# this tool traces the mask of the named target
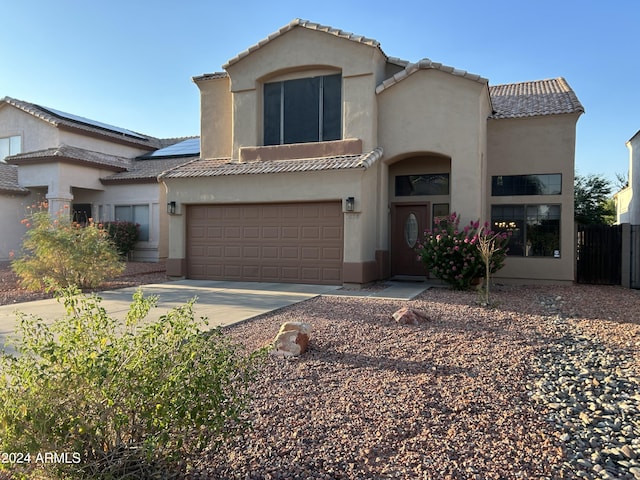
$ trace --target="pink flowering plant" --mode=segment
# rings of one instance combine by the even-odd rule
[[[473,280],[484,276],[486,267],[479,246],[479,239],[490,238],[494,246],[489,263],[489,272],[492,274],[502,268],[507,254],[507,245],[509,237],[508,233],[499,233],[491,231],[487,222],[481,229],[479,221],[473,221],[460,229],[460,218],[455,212],[448,216],[436,218],[434,229],[425,231],[422,242],[417,245],[416,250],[420,259],[431,274],[450,285],[455,289],[463,290],[469,288]]]

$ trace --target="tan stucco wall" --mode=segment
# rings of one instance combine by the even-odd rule
[[[375,262],[377,219],[376,211],[368,206],[375,204],[375,187],[378,182],[376,167],[365,170],[361,169],[315,172],[304,172],[280,174],[242,175],[202,178],[170,179],[164,180],[168,190],[167,201],[176,201],[178,205],[178,215],[169,216],[169,259],[184,259],[186,255],[186,226],[185,205],[194,204],[271,203],[291,202],[341,201],[350,196],[355,197],[355,213],[345,213],[344,222],[344,262],[358,264]],[[322,185],[323,189],[311,189],[309,185]]]
[[[377,146],[377,121],[375,95],[375,88],[384,75],[385,59],[378,48],[339,38],[335,36],[302,28],[296,28],[271,41],[249,55],[227,67],[231,80],[231,89],[233,96],[233,158],[237,158],[240,147],[262,145],[262,83],[280,79],[299,78],[326,73],[342,72],[343,80],[343,138],[357,138],[362,140],[364,151],[371,150]],[[214,112],[203,104],[203,124],[212,124]],[[209,151],[213,147],[205,146],[203,150]],[[208,103],[208,97],[201,100]]]
[[[6,261],[11,259],[12,252],[18,254],[26,228],[20,223],[28,212],[27,207],[37,201],[36,197],[31,195],[27,196],[21,195],[19,196],[0,194],[0,201],[2,205],[0,209],[0,224],[2,227],[2,232],[0,235],[0,261]]]
[[[497,277],[507,277],[511,279],[573,281],[575,264],[575,245],[573,192],[576,127],[577,115],[547,115],[549,116],[514,119],[488,120],[488,155],[486,185],[487,193],[487,211],[490,215],[491,205],[512,204],[561,204],[560,251],[561,258],[521,257],[509,257],[503,270],[498,273]],[[508,196],[491,197],[491,176],[499,175],[543,174],[546,173],[562,173],[562,195]]]
[[[90,190],[76,189],[72,191],[75,203],[91,203],[92,211],[97,221],[108,221],[115,220],[115,207],[123,205],[147,205],[149,209],[149,240],[137,242],[133,256],[133,260],[144,261],[155,261],[166,258],[168,254],[168,223],[166,209],[166,196],[163,186],[157,183],[110,185],[102,191],[98,192]],[[98,219],[98,214],[101,209],[103,215]]]
[[[59,132],[55,127],[27,113],[4,103],[0,110],[0,137],[5,137],[19,134],[22,138],[22,152],[36,151],[59,145]]]
[[[201,127],[200,140],[202,158],[228,158],[232,156],[233,120],[233,107],[232,102],[233,98],[230,89],[230,77],[222,77],[195,81],[200,90],[201,100],[200,123]]]
[[[378,95],[379,109],[379,141],[385,152],[385,165],[400,162],[408,157],[435,154],[450,158],[450,194],[448,200],[450,211],[461,215],[463,223],[485,216],[483,199],[486,192],[483,180],[486,154],[486,119],[490,112],[487,85],[436,70],[419,70],[397,84],[385,89]],[[383,207],[395,199],[387,194],[392,187],[393,175],[386,172],[381,175],[388,178],[385,190],[382,194],[387,196],[380,206],[380,221],[385,232],[390,232],[388,209]]]

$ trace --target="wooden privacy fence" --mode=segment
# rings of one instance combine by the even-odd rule
[[[611,226],[589,225],[578,225],[576,254],[577,258],[576,279],[578,283],[617,285],[621,284],[622,274],[622,225]]]
[[[577,230],[576,263],[576,282],[581,283],[611,285],[620,285],[640,290],[640,225],[621,224],[621,225],[608,226],[578,225]]]

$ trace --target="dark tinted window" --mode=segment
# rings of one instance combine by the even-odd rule
[[[395,176],[395,196],[401,196],[437,195],[449,195],[449,174],[444,173],[442,174],[403,175]]]
[[[492,196],[529,195],[557,195],[562,193],[561,185],[562,183],[562,174],[533,174],[531,175],[518,175],[496,176],[492,176]]]

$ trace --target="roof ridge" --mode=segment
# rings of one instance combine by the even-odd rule
[[[405,68],[392,76],[386,79],[376,87],[376,94],[378,94],[408,77],[414,73],[420,70],[434,69],[437,70],[484,84],[488,84],[488,79],[476,74],[437,62],[434,62],[430,59],[425,57],[413,63],[408,63]]]
[[[101,134],[108,138],[117,139],[121,141],[125,140],[139,146],[158,148],[160,141],[158,138],[131,130],[77,115],[29,102],[5,96],[2,101],[50,124],[57,128],[60,127],[74,128]]]
[[[226,69],[273,40],[297,27],[300,27],[329,34],[352,41],[378,48],[387,60],[388,57],[382,50],[378,41],[361,35],[359,35],[329,26],[324,25],[297,18],[295,18],[286,25],[249,47],[232,58],[225,63],[222,68]]]

